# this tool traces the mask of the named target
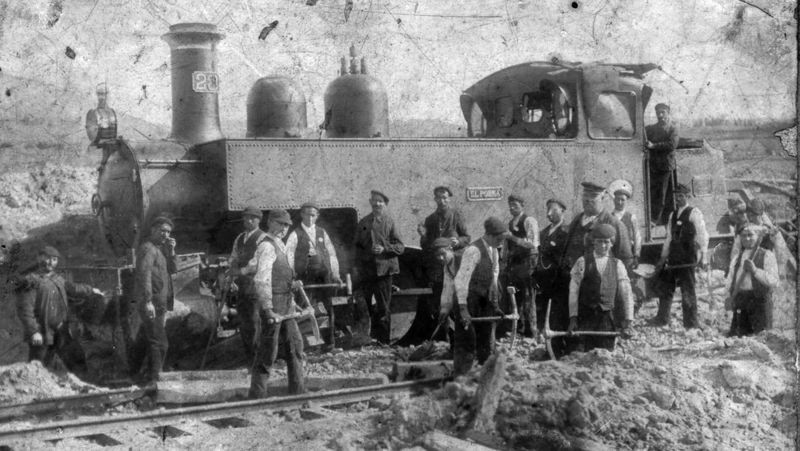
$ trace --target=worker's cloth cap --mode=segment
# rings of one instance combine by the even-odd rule
[[[271,221],[275,221],[282,224],[287,225],[292,225],[291,219],[289,214],[286,210],[280,209],[275,210],[270,210],[268,218]]]
[[[737,230],[737,234],[741,234],[743,232],[747,230],[753,230],[756,234],[764,232],[766,228],[762,225],[750,222],[744,222]]]
[[[608,224],[599,224],[592,229],[591,234],[591,239],[613,239],[616,234],[616,230],[612,225]]]
[[[301,205],[301,210],[307,208],[313,208],[319,211],[319,207],[317,203],[313,201],[308,201]]]
[[[659,103],[654,107],[656,111],[661,110],[671,111],[670,110],[670,106],[667,104],[663,103]]]
[[[555,198],[551,198],[546,201],[546,206],[549,210],[551,204],[556,204],[560,206],[562,210],[566,210],[566,205],[561,201]]]
[[[736,197],[732,197],[727,199],[727,205],[729,210],[740,209],[738,208],[746,207],[746,205],[743,199],[737,196]]]
[[[54,257],[61,258],[61,255],[57,249],[52,246],[48,245],[45,245],[41,247],[39,251],[39,255],[44,255],[50,257]]]
[[[631,198],[632,196],[631,190],[626,187],[622,187],[614,191],[614,196],[620,195],[624,194],[627,198]]]
[[[504,222],[497,218],[492,216],[487,219],[484,223],[485,233],[489,235],[497,235],[507,233],[508,231],[507,225]]]
[[[583,188],[583,192],[587,194],[600,195],[605,191],[605,187],[599,185],[592,182],[582,182],[581,185]]]
[[[524,206],[525,200],[520,195],[516,194],[512,194],[508,196],[508,203],[515,202],[517,202]]]
[[[371,196],[377,196],[375,195],[382,197],[384,201],[384,203],[388,204],[389,203],[389,199],[387,195],[386,196],[383,192],[376,190],[371,190],[370,193]]]
[[[747,205],[747,212],[756,215],[760,215],[764,213],[765,209],[765,204],[761,199],[755,198],[750,201],[749,205]]]
[[[434,195],[435,195],[439,192],[447,192],[449,196],[449,197],[453,197],[453,194],[450,188],[446,186],[436,186],[433,191]],[[387,201],[388,203],[388,198]]]
[[[441,248],[447,248],[451,247],[452,243],[450,238],[444,237],[439,237],[434,240],[432,244],[432,248],[434,249]]]
[[[160,226],[162,224],[166,224],[170,226],[172,228],[174,228],[174,224],[171,218],[168,217],[163,215],[162,215],[155,217],[151,223],[151,228]]]
[[[679,193],[688,195],[692,193],[690,189],[687,185],[683,184],[678,184],[676,188],[675,189],[675,193]]]
[[[259,209],[253,206],[247,206],[243,211],[242,215],[245,216],[250,216],[255,217],[259,219],[263,218],[263,212]]]

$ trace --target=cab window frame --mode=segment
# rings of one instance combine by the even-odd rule
[[[633,110],[630,111],[632,130],[630,136],[623,137],[603,136],[592,136],[592,115],[589,114],[588,105],[584,105],[584,114],[586,122],[586,132],[588,137],[592,140],[615,141],[629,141],[634,139],[638,133],[639,127],[637,127],[638,107],[638,97],[635,91],[629,90],[623,91],[605,90],[598,93],[598,99],[603,95],[611,94],[618,95],[622,94],[629,96],[632,101]]]

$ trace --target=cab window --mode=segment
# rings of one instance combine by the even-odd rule
[[[635,132],[636,97],[634,93],[628,92],[612,92],[606,91],[600,93],[592,103],[587,105],[587,123],[589,136],[594,139],[631,139]]]

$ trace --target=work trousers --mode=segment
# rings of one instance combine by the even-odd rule
[[[653,219],[659,224],[665,224],[667,220],[669,212],[674,208],[668,204],[668,193],[670,192],[672,177],[672,171],[664,171],[650,170],[651,206],[651,214]]]
[[[578,315],[578,329],[582,331],[610,331],[612,332],[616,330],[614,323],[612,311],[605,311],[598,307],[592,308],[585,308],[580,305]],[[603,348],[613,352],[615,344],[615,337],[592,336],[589,335],[581,337],[585,353],[595,348]]]
[[[280,323],[269,323],[265,315],[262,315],[262,331],[255,361],[251,370],[251,385],[249,393],[249,398],[263,398],[267,396],[267,384],[273,365],[278,358],[283,358],[287,363],[288,389],[290,394],[306,393],[302,363],[304,357],[303,350],[303,340],[295,319],[288,319]],[[291,294],[273,296],[273,303],[276,296],[287,296],[291,298]]]
[[[568,285],[560,284],[552,284],[549,288],[538,293],[536,297],[537,321],[539,330],[543,331],[547,308],[547,300],[551,302],[549,322],[550,329],[554,331],[566,331],[569,324]],[[572,337],[555,337],[551,339],[551,347],[556,358],[562,357],[576,348],[577,340]]]
[[[240,320],[239,331],[243,344],[246,358],[248,362],[253,362],[256,354],[261,332],[261,306],[252,285],[252,281],[248,280],[240,284],[237,305],[237,314]]]
[[[29,344],[28,361],[38,360],[44,366],[52,371],[62,372],[66,370],[74,372],[72,368],[72,355],[68,353],[70,346],[73,342],[66,323],[62,323],[61,325],[51,331],[53,335],[53,343],[50,345],[44,344],[37,346]]]
[[[463,326],[460,311],[456,306],[453,311],[455,316],[454,345],[454,372],[455,376],[466,374],[471,368],[477,358],[478,364],[483,364],[495,349],[495,322],[471,322],[465,330]],[[468,310],[471,317],[480,317],[493,315],[494,311],[487,297],[470,292],[467,300]]]
[[[143,363],[142,372],[149,382],[155,382],[159,380],[168,348],[168,344],[166,332],[166,310],[156,306],[156,313],[154,318],[147,317],[143,304],[140,304],[139,311],[142,323],[141,328],[146,344],[146,357]]]
[[[315,289],[305,289],[312,306],[316,306],[318,302],[322,303],[329,317],[329,326],[327,336],[322,338],[331,346],[335,346],[335,340],[336,322],[332,302],[332,296],[335,290],[328,288],[319,288]],[[298,276],[304,285],[319,284],[326,284],[331,283],[327,268],[320,262],[318,258],[309,258],[307,267],[305,273]],[[345,329],[346,323],[343,327]]]
[[[764,330],[768,329],[768,323],[770,304],[766,298],[756,296],[752,290],[738,291],[733,301],[734,310],[730,330],[728,336],[735,336],[754,335]]]
[[[698,327],[697,311],[697,301],[695,291],[695,274],[694,267],[683,268],[663,269],[659,275],[660,293],[658,311],[656,318],[656,322],[662,324],[669,324],[672,300],[676,287],[680,287],[682,300],[683,320],[683,324],[685,328],[694,328]]]
[[[386,275],[364,280],[362,284],[363,295],[364,295],[371,318],[371,335],[380,342],[386,344],[390,342],[391,321],[390,318],[391,312],[390,307],[391,299],[392,275]],[[372,306],[371,299],[374,296],[376,304]]]
[[[521,262],[510,264],[507,270],[507,276],[508,286],[513,286],[516,290],[515,298],[517,302],[519,314],[520,333],[528,337],[533,337],[533,330],[537,328],[536,320],[537,316],[534,310],[534,286],[532,276],[532,269],[529,262]],[[509,303],[512,301],[509,296]],[[508,310],[510,311],[510,305]]]

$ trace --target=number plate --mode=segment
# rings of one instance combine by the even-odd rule
[[[475,187],[475,188],[466,188],[466,197],[467,201],[494,201],[503,199],[503,187]]]
[[[215,72],[197,71],[192,72],[192,88],[194,92],[213,93],[218,92],[219,86],[219,80],[218,76]]]

